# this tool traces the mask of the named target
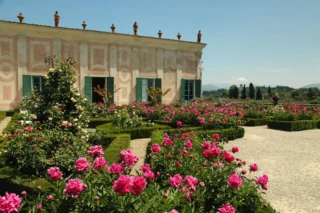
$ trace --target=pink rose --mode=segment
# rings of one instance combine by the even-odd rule
[[[177,127],[182,127],[183,125],[184,124],[180,121],[179,120],[176,124]]]
[[[191,140],[188,140],[185,144],[184,142],[184,147],[186,147],[190,149],[194,148],[193,147],[193,142],[192,144]]]
[[[94,164],[94,171],[96,171],[100,168],[104,168],[107,167],[107,163],[103,157],[99,157],[95,159]]]
[[[9,213],[11,213],[19,211],[20,207],[20,204],[22,200],[19,196],[14,193],[10,193],[10,195],[7,191],[4,196],[0,196],[0,212]]]
[[[47,171],[48,175],[49,175],[51,180],[55,180],[62,179],[62,172],[61,172],[59,167],[50,167]]]
[[[80,179],[70,179],[66,185],[65,189],[64,190],[64,194],[68,195],[68,194],[75,198],[79,196],[81,192],[87,188],[87,185],[83,183]]]
[[[84,157],[82,157],[77,160],[76,161],[76,165],[73,167],[78,171],[82,171],[87,172],[89,168],[91,165],[91,163],[87,161],[88,160]]]
[[[213,134],[212,137],[214,139],[217,141],[221,140],[220,139],[220,135],[218,134]]]
[[[234,161],[234,156],[233,156],[229,153],[227,151],[223,151],[224,159],[225,160],[230,163],[232,163],[233,159]]]
[[[47,198],[48,201],[50,201],[54,198],[53,197],[52,195],[48,195]]]
[[[232,146],[232,152],[235,153],[239,151],[239,147],[238,146],[234,146],[233,148]]]
[[[104,155],[103,149],[101,145],[94,145],[96,146],[91,146],[90,149],[87,154],[92,157],[102,157],[100,156]]]
[[[228,181],[228,185],[235,189],[239,189],[239,188],[242,184],[243,182],[241,178],[241,176],[240,178],[236,172],[235,174],[233,174],[229,177]]]
[[[158,154],[161,150],[161,147],[157,144],[153,144],[151,149],[154,154]]]
[[[196,184],[198,183],[198,179],[195,177],[190,176],[186,176],[182,182],[182,183],[187,184],[190,188],[191,190],[196,191]]]
[[[162,145],[165,146],[170,146],[174,143],[173,142],[172,140],[168,138],[164,138]]]
[[[206,141],[202,143],[201,148],[201,149],[205,150],[203,149],[209,149],[211,146],[211,142],[210,141]]]
[[[172,213],[179,213],[177,210],[173,209],[169,212]]]
[[[256,184],[262,185],[260,186],[265,190],[267,190],[268,186],[268,175],[265,174],[261,176],[256,180]]]
[[[231,206],[228,202],[227,204],[223,204],[221,208],[217,209],[219,210],[218,213],[234,213],[236,212],[233,206]]]
[[[122,150],[120,153],[119,159],[119,163],[121,163],[123,167],[127,167],[127,166],[131,168],[133,167],[135,163],[139,160],[139,158],[133,154],[132,150],[128,149],[129,150]]]
[[[172,177],[170,177],[169,181],[170,185],[176,188],[178,188],[180,185],[183,179],[182,178],[179,174],[177,174]]]
[[[132,187],[131,192],[134,196],[138,196],[138,195],[142,194],[142,192],[146,187],[147,183],[143,177],[135,176],[134,178],[133,176],[132,183]]]
[[[254,172],[258,171],[258,167],[256,163],[255,163],[253,164],[252,164],[248,167],[250,167],[250,172]]]
[[[115,192],[121,195],[124,195],[130,192],[131,190],[132,184],[132,180],[129,176],[125,176],[121,175],[118,179],[114,181],[113,186],[112,186]]]
[[[109,172],[113,174],[121,175],[124,171],[124,168],[119,164],[112,164],[108,169]]]

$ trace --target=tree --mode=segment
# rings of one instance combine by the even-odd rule
[[[272,97],[271,87],[269,85],[268,90],[269,97]]]
[[[245,100],[247,96],[246,92],[246,88],[245,83],[244,85],[241,92],[241,99]]]
[[[249,86],[249,95],[250,99],[254,99],[255,97],[255,91],[254,87],[252,83],[250,83]]]
[[[229,98],[233,98],[238,99],[239,95],[239,90],[237,86],[236,85],[232,85],[229,89]]]
[[[108,90],[106,85],[104,85],[104,88],[101,88],[100,85],[97,85],[97,87],[93,87],[93,91],[99,95],[100,97],[101,95],[104,105],[105,109],[109,103],[109,105],[111,104],[110,101],[114,96],[114,95],[117,91],[121,89],[122,88],[118,88],[113,92]]]
[[[291,96],[294,100],[295,99],[300,96],[300,90],[298,89],[294,90],[291,92]]]
[[[315,94],[312,88],[309,88],[307,94],[307,95],[309,99],[313,99],[315,95]]]
[[[146,90],[147,92],[147,93],[151,99],[151,104],[154,105],[161,103],[161,101],[162,97],[166,95],[170,90],[170,88],[168,88],[168,89],[164,91],[165,90],[161,90],[161,88],[155,88],[151,87],[151,88]]]
[[[256,100],[262,100],[262,92],[260,88],[258,86],[256,94]]]

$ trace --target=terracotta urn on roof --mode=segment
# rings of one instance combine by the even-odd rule
[[[138,25],[136,21],[133,26],[134,34],[135,35],[137,35]]]
[[[58,27],[59,26],[60,16],[58,13],[58,11],[56,11],[54,17],[55,27]]]
[[[179,32],[177,35],[178,40],[180,40],[181,36],[181,34]]]
[[[110,27],[112,31],[112,33],[115,33],[115,30],[116,28],[114,24],[113,23],[111,27]]]
[[[85,21],[83,21],[82,26],[83,26],[83,30],[85,30],[87,25]]]
[[[159,30],[158,35],[160,39],[162,35],[162,34],[161,30]]]
[[[21,12],[20,12],[18,16],[16,17],[19,19],[20,23],[22,23],[24,18],[24,17]]]

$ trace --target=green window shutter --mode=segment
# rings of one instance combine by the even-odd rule
[[[155,88],[159,88],[162,89],[162,79],[160,78],[156,78],[155,81]],[[162,97],[159,97],[161,98],[157,101],[160,103],[162,103]]]
[[[181,95],[180,100],[181,104],[184,104],[185,102],[185,79],[181,79],[181,84],[180,91],[181,89],[180,94]]]
[[[32,76],[30,75],[23,75],[23,82],[22,95],[25,96],[28,94],[30,94],[32,90]]]
[[[112,93],[113,95],[111,99],[109,101],[110,103],[114,103],[114,77],[109,77],[105,78],[107,79],[106,86],[107,84],[107,91]]]
[[[92,89],[93,91],[92,84],[92,77],[85,76],[85,95],[87,99],[91,102],[92,102]]]
[[[195,80],[195,96],[197,97],[201,97],[201,80]]]
[[[136,101],[138,102],[142,102],[142,78],[136,78]]]

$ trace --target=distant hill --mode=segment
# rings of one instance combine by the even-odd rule
[[[206,85],[202,85],[202,90],[204,91],[208,91],[222,89],[229,89],[231,85],[223,84],[213,84],[215,85],[211,84],[204,84]]]
[[[304,88],[309,88],[316,87],[320,89],[320,83],[315,83],[313,84],[309,84],[305,86],[301,87]]]

